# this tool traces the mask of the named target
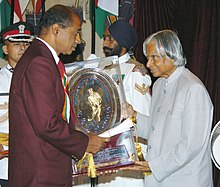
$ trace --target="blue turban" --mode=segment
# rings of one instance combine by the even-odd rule
[[[116,41],[119,45],[127,49],[133,48],[136,43],[137,43],[138,39],[138,38],[137,34],[133,28],[130,23],[122,19],[118,19],[120,20],[116,20],[113,24],[108,27],[110,28],[108,28],[111,35]]]

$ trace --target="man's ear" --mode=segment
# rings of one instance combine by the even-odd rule
[[[52,26],[52,30],[53,34],[57,35],[58,34],[60,30],[60,26],[58,24],[55,24]]]
[[[8,46],[7,45],[3,45],[2,49],[4,54],[7,55],[8,55]]]

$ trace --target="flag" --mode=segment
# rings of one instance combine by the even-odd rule
[[[6,27],[10,25],[10,20],[11,8],[7,0],[0,0],[0,31],[4,29]],[[2,44],[0,44],[0,58],[3,58]]]
[[[97,6],[103,10],[104,10],[114,15],[118,16],[119,7],[119,3],[118,0],[111,0],[111,3],[109,3],[109,0],[98,0]]]
[[[20,21],[24,20],[22,19],[22,15],[20,7],[19,0],[14,0],[14,12],[16,15],[14,16],[17,16]],[[9,4],[12,5],[12,0],[8,0]]]
[[[34,0],[36,1],[35,4],[35,8],[36,6],[35,11],[36,16],[40,11],[42,7],[42,0],[36,0],[38,1]],[[47,0],[45,0],[45,1],[46,1]]]
[[[22,16],[29,2],[29,0],[14,0],[14,14],[15,12],[14,17],[14,23],[19,21],[23,21],[23,20]],[[8,0],[8,1],[10,5],[12,4],[12,0]]]
[[[109,3],[109,0],[96,0],[95,5],[95,27],[96,33],[100,36],[98,37],[102,38],[105,30],[106,20],[107,16],[113,15],[118,16],[119,5],[118,0],[111,0],[111,3]],[[92,3],[95,2],[91,0],[90,2]],[[90,7],[93,7],[91,4],[90,5]]]
[[[11,8],[12,0],[0,0],[0,30],[2,30],[6,27],[10,25],[11,13]],[[13,23],[20,21],[23,21],[22,16],[29,2],[29,0],[14,0],[14,18]],[[3,58],[2,45],[0,45],[0,58]]]
[[[6,27],[10,25],[10,20],[11,8],[7,0],[0,0],[0,31],[4,29]]]

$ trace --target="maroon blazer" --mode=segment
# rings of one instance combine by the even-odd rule
[[[44,43],[36,39],[28,49],[19,61],[15,69],[12,80],[9,101],[9,133],[9,187],[55,187],[57,186],[68,187],[72,186],[72,175],[71,158],[79,159],[83,156],[88,144],[88,137],[81,132],[75,130],[73,123],[68,124],[62,118],[62,112],[64,101],[64,92],[58,69],[54,59],[51,53]]]

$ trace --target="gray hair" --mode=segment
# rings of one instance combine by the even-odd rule
[[[146,57],[146,45],[151,41],[153,41],[160,56],[163,56],[164,52],[165,52],[168,57],[174,60],[174,64],[176,67],[185,65],[187,61],[185,57],[184,56],[182,46],[176,32],[175,32],[171,30],[164,30],[160,31],[150,35],[151,36],[147,37],[143,44],[143,52]]]

